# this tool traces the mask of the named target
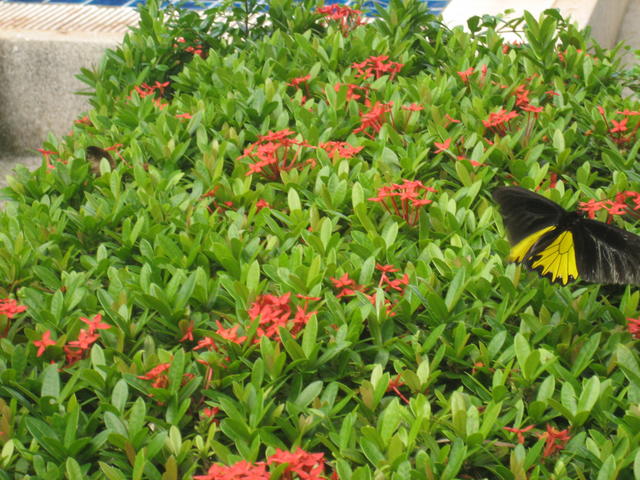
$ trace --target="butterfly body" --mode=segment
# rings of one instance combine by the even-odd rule
[[[579,213],[566,210],[554,202],[533,192],[517,187],[502,187],[494,190],[493,197],[498,202],[512,245],[509,259],[522,264],[554,282],[565,284],[579,278],[589,282],[615,284],[640,284],[640,237],[615,226],[585,218]]]

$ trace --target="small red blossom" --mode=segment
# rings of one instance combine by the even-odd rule
[[[434,153],[436,153],[437,154],[449,149],[451,142],[451,138],[447,138],[444,142],[440,143],[438,142],[434,142],[436,149]]]
[[[456,123],[461,123],[461,121],[456,119],[452,117],[447,113],[446,115],[445,113],[445,118],[446,122],[444,126],[446,128],[451,124],[453,123],[458,124]]]
[[[366,23],[363,18],[363,12],[344,5],[336,4],[332,4],[316,8],[316,12],[323,15],[329,20],[339,24],[342,33],[345,37],[354,29]]]
[[[111,325],[102,322],[102,316],[99,312],[90,320],[80,316],[80,320],[85,323],[89,326],[89,333],[92,334],[97,330],[103,330],[111,328]]]
[[[195,480],[269,480],[270,474],[266,469],[266,465],[263,461],[253,465],[245,460],[242,460],[230,466],[226,466],[218,464],[211,465],[205,475],[197,475],[192,478]]]
[[[629,333],[635,338],[640,340],[640,318],[631,318],[629,317],[625,320],[627,320],[627,328]]]
[[[483,125],[488,129],[501,136],[506,135],[509,121],[517,117],[518,113],[514,111],[510,111],[508,112],[504,109],[500,109],[499,111],[494,113],[490,113],[488,119],[482,121]]]
[[[414,103],[413,103],[409,105],[404,105],[401,107],[403,110],[415,112],[416,111],[420,111],[424,110],[424,107],[421,105]]]
[[[46,330],[42,335],[41,339],[33,341],[34,345],[38,348],[36,356],[39,357],[43,354],[48,346],[52,346],[57,343],[50,338],[51,334],[51,330]]]
[[[181,342],[189,341],[193,341],[194,339],[193,332],[194,324],[192,320],[187,327],[184,334],[183,335],[179,340]]]
[[[458,71],[457,73],[461,79],[465,84],[469,84],[469,78],[474,72],[474,67],[469,67],[469,68],[463,71]]]
[[[366,99],[369,89],[367,86],[361,86],[353,84],[346,84],[336,83],[333,88],[338,93],[342,87],[345,86],[347,87],[346,100],[349,101],[354,100],[356,101],[364,97]],[[355,91],[359,90],[362,92],[363,96]]]
[[[563,450],[570,439],[570,437],[568,429],[562,430],[557,430],[548,424],[546,425],[546,431],[538,436],[538,438],[545,440],[545,447],[543,453],[543,457],[547,458],[557,452]]]
[[[224,328],[219,320],[216,320],[217,329],[216,332],[217,335],[224,339],[238,344],[242,344],[247,338],[246,336],[238,336],[237,331],[240,325],[236,325],[230,328],[226,329]]]
[[[263,199],[259,199],[256,203],[256,210],[259,211],[263,209],[264,208],[272,208],[270,204],[266,201]]]
[[[360,112],[361,121],[361,125],[352,132],[357,133],[364,132],[369,138],[373,139],[377,133],[381,130],[382,126],[387,120],[387,115],[391,110],[392,106],[392,102],[386,103],[376,102],[370,109],[368,112]],[[370,129],[372,131],[366,131]]]
[[[357,70],[355,76],[356,78],[367,79],[374,76],[377,79],[388,73],[390,80],[394,79],[396,74],[399,73],[404,65],[393,61],[386,61],[390,58],[387,56],[372,56],[360,63],[353,63],[351,67]]]
[[[175,116],[176,118],[187,119],[191,119],[193,118],[192,114],[188,113],[182,113],[180,114],[176,114]]]
[[[587,214],[589,219],[595,219],[595,213],[599,210],[605,207],[607,201],[597,201],[593,199],[590,199],[586,202],[581,202],[579,205],[579,209]]]
[[[279,296],[267,294],[258,296],[247,312],[249,317],[253,321],[258,320],[259,323],[256,332],[256,338],[253,342],[258,342],[260,337],[265,336],[274,339],[279,338],[279,328],[288,328],[293,337],[305,326],[311,316],[318,312],[312,311],[307,311],[308,306],[301,307],[297,306],[295,315],[292,318],[292,306],[290,300],[291,292]]]
[[[290,452],[276,449],[276,452],[267,459],[267,464],[271,465],[276,464],[288,464],[283,474],[296,474],[300,480],[323,480],[324,466],[324,453],[309,453],[298,447],[295,452]]]
[[[432,187],[425,186],[421,181],[414,181],[404,180],[404,184],[393,184],[390,186],[384,186],[379,189],[377,197],[369,198],[370,201],[381,203],[388,212],[400,216],[411,226],[417,225],[421,209],[418,208],[433,202],[425,196],[429,193],[434,193],[436,190]]]
[[[628,118],[625,118],[620,121],[617,121],[612,119],[611,121],[614,126],[608,131],[611,133],[623,132],[627,131],[628,127],[627,126]]]
[[[544,93],[549,96],[559,96],[559,93],[558,93],[553,90],[547,90],[549,91],[545,91]]]
[[[394,378],[390,380],[387,387],[387,392],[392,391],[402,399],[406,404],[410,403],[408,399],[400,392],[399,387],[406,385],[401,381],[401,377],[399,374]]]
[[[344,159],[352,158],[360,152],[364,147],[360,146],[355,147],[346,142],[338,141],[328,141],[330,142],[321,143],[318,148],[324,149],[330,157],[337,155],[341,158],[346,158]]]
[[[199,350],[205,348],[208,350],[217,350],[217,345],[216,347],[215,340],[211,337],[203,337],[205,338],[199,340],[196,345],[193,349],[194,351]]]
[[[286,129],[275,132],[270,132],[266,135],[262,136],[255,142],[245,149],[243,154],[237,159],[248,158],[253,162],[249,166],[249,171],[244,175],[260,174],[267,179],[273,181],[280,180],[281,172],[295,169],[301,169],[308,165],[314,167],[316,163],[314,159],[311,158],[303,162],[300,158],[303,148],[316,148],[303,140],[297,140],[290,137],[296,133],[291,130]]]
[[[5,315],[9,319],[15,318],[14,316],[27,310],[27,306],[19,305],[15,299],[5,298],[0,300],[0,315]]]
[[[521,429],[510,427],[504,427],[502,428],[506,430],[513,433],[516,433],[518,439],[518,443],[520,444],[524,444],[525,440],[524,436],[523,434],[535,428],[535,425],[531,425]]]
[[[164,372],[170,368],[171,364],[167,362],[158,365],[150,370],[144,375],[137,376],[137,378],[144,380],[153,380],[152,387],[157,388],[165,388],[168,384],[168,376]]]
[[[286,85],[291,86],[298,88],[302,83],[306,83],[307,82],[311,79],[311,75],[309,73],[308,75],[294,78]]]

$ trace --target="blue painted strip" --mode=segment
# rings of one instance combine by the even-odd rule
[[[145,1],[146,0],[0,0],[0,3],[52,3],[81,4],[110,6],[124,6],[133,7]],[[219,2],[213,1],[188,1],[181,4],[190,9],[199,10],[213,7],[219,4]],[[434,14],[440,14],[442,10],[449,2],[449,0],[423,0]],[[377,8],[384,8],[388,5],[388,1],[382,0],[370,0],[365,2],[362,6],[375,12]],[[325,0],[325,5],[349,3],[340,0]],[[177,1],[171,0],[171,3],[180,3]]]

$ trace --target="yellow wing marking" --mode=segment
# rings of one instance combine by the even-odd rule
[[[508,258],[509,261],[522,262],[528,252],[539,239],[543,235],[548,232],[556,228],[556,227],[552,225],[537,231],[531,235],[523,239],[511,248],[510,254]]]
[[[541,275],[543,276],[550,272],[552,281],[559,279],[565,285],[568,283],[570,275],[574,279],[578,279],[578,274],[573,237],[571,231],[566,231],[559,234],[557,238],[544,249],[536,255],[537,259],[531,264],[532,268],[542,267]]]

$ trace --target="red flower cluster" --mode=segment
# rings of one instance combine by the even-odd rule
[[[490,113],[488,119],[482,121],[484,126],[491,131],[496,134],[502,136],[506,135],[509,121],[517,117],[518,113],[514,111],[510,111],[508,112],[504,109],[500,109],[499,111],[494,113]]]
[[[298,447],[295,452],[284,451],[279,449],[264,462],[250,463],[244,460],[229,466],[214,464],[209,468],[207,474],[194,476],[194,480],[267,480],[271,477],[267,469],[267,465],[277,465],[288,464],[283,473],[282,479],[292,479],[295,473],[300,480],[323,480],[324,466],[324,453],[309,453]]]
[[[314,159],[309,159],[305,161],[301,161],[300,156],[303,147],[310,148],[316,148],[303,140],[302,141],[290,138],[295,132],[289,129],[285,129],[275,132],[270,132],[266,135],[262,136],[255,142],[245,149],[243,155],[238,158],[248,158],[254,162],[249,165],[249,171],[245,174],[248,176],[256,173],[260,174],[268,180],[275,181],[279,180],[282,171],[289,171],[293,169],[301,169],[306,165],[315,166],[316,163]]]
[[[153,86],[148,85],[147,83],[143,83],[139,86],[134,86],[135,91],[138,92],[139,96],[142,98],[156,93],[156,91],[160,93],[161,97],[164,93],[165,88],[171,83],[169,81],[161,83],[157,81]]]
[[[204,59],[208,55],[204,52],[202,43],[195,46],[187,46],[183,49],[188,53],[191,53],[199,56]],[[182,37],[178,37],[175,42],[182,43],[186,43],[186,40]],[[174,44],[174,48],[179,48],[178,43]]]
[[[66,367],[70,366],[82,359],[84,355],[100,337],[99,330],[103,330],[111,328],[111,326],[102,322],[102,318],[101,314],[96,314],[91,320],[80,316],[80,320],[88,325],[89,329],[81,329],[78,335],[78,339],[67,343],[63,348],[66,359]],[[36,356],[39,357],[43,354],[48,346],[56,345],[55,341],[51,339],[51,331],[47,330],[43,334],[40,340],[34,340],[33,343],[38,349]]]
[[[402,217],[410,226],[416,225],[419,219],[421,207],[433,202],[426,197],[427,193],[434,193],[437,191],[432,187],[425,186],[421,181],[415,181],[404,180],[404,184],[393,184],[390,186],[384,186],[379,189],[377,197],[369,198],[370,201],[376,202],[380,202],[389,213]]]
[[[297,77],[291,80],[287,85],[295,88],[296,89],[301,89],[301,85],[304,85],[305,93],[302,98],[302,104],[304,104],[310,95],[308,82],[311,78],[310,74],[301,77]]]
[[[545,447],[543,453],[543,457],[548,457],[559,451],[563,450],[570,439],[569,430],[567,429],[561,431],[554,428],[547,424],[546,427],[546,431],[536,436],[540,439],[545,440]],[[524,444],[525,439],[523,434],[528,432],[533,429],[536,425],[532,425],[522,428],[503,427],[503,429],[513,433],[516,433],[519,444]]]
[[[361,121],[361,125],[353,131],[354,135],[356,133],[364,132],[369,138],[373,139],[380,130],[382,126],[387,120],[387,115],[391,110],[393,102],[384,103],[376,102],[373,106],[371,106],[369,112],[360,112]],[[371,129],[373,132],[366,132],[367,129]]]
[[[538,436],[539,439],[545,440],[545,447],[543,453],[543,457],[548,457],[559,451],[563,450],[570,439],[569,431],[566,429],[561,431],[554,428],[547,424],[546,431]]]
[[[209,212],[214,213],[214,212],[221,213],[229,209],[233,208],[233,201],[224,201],[220,203],[216,201],[216,195],[221,185],[217,185],[212,189],[202,195],[199,199],[212,198],[208,207]]]
[[[530,104],[529,94],[530,90],[527,89],[525,84],[520,84],[522,85],[517,86],[513,94],[516,96],[516,107],[520,108],[522,111],[526,111],[534,114],[537,119],[538,114],[543,111],[543,107],[536,107]]]
[[[154,388],[166,388],[169,380],[167,374],[163,373],[170,369],[171,364],[167,362],[158,365],[150,370],[144,375],[138,376],[137,378],[145,380],[153,380],[153,383],[150,385]]]
[[[377,264],[376,269],[382,272],[377,287],[381,287],[388,293],[403,295],[405,287],[408,283],[408,275],[406,274],[399,278],[391,279],[388,274],[397,272],[400,270],[392,265],[387,265]],[[362,292],[374,306],[376,302],[376,294],[367,294],[366,291],[368,287],[358,284],[345,273],[339,278],[330,277],[330,281],[333,283],[335,288],[340,290],[336,297],[337,298],[345,297],[355,295],[356,290]],[[396,315],[391,311],[395,305],[389,299],[385,299],[386,311],[389,316]]]
[[[63,348],[66,356],[66,366],[68,367],[72,365],[84,357],[84,355],[100,337],[99,330],[105,330],[111,328],[110,324],[103,323],[101,314],[97,314],[90,320],[81,316],[80,320],[88,325],[89,329],[81,329],[77,340],[68,342]]]
[[[27,306],[20,305],[13,299],[5,298],[0,300],[0,315],[5,315],[8,319],[12,319],[14,316],[27,310]]]
[[[524,436],[523,434],[531,430],[535,427],[535,425],[531,425],[526,427],[520,429],[520,428],[507,427],[503,427],[503,429],[513,433],[516,433],[518,439],[518,443],[520,444],[524,444],[525,440]]]
[[[325,16],[329,20],[338,23],[343,34],[346,37],[348,33],[361,25],[363,25],[365,22],[362,16],[363,12],[350,8],[350,7],[338,4],[332,4],[323,6],[316,9],[316,12]]]
[[[38,147],[37,151],[42,154],[45,161],[48,169],[54,169],[55,167],[56,166],[51,163],[50,157],[54,155],[59,155],[59,153],[55,151],[47,150],[39,148]],[[65,164],[68,162],[66,160],[62,160],[58,158],[56,160]]]
[[[640,120],[635,120],[635,125],[631,126],[629,124],[629,118],[640,115],[640,111],[630,111],[627,109],[615,112],[626,117],[619,121],[612,119],[610,125],[603,107],[599,106],[597,108],[605,123],[606,124],[610,139],[619,146],[634,143],[636,139],[637,132],[640,127]]]
[[[387,56],[380,56],[376,57],[372,56],[360,63],[353,63],[352,68],[357,69],[356,78],[367,79],[375,76],[376,80],[387,73],[392,81],[398,72],[399,73],[404,65],[393,61],[386,61],[390,58]]]
[[[354,84],[344,84],[338,83],[334,85],[334,90],[338,93],[343,86],[347,86],[347,90],[346,99],[348,101],[354,100],[356,101],[364,97],[366,99],[369,89],[367,86],[361,86]],[[363,95],[356,93],[356,90],[362,90]]]
[[[336,155],[341,158],[347,159],[352,158],[360,152],[364,147],[362,146],[355,147],[346,142],[336,141],[328,141],[330,142],[321,143],[318,147],[325,150],[329,156],[333,158],[335,154]]]
[[[256,332],[257,337],[254,341],[256,344],[263,335],[273,339],[279,338],[279,328],[285,328],[289,329],[293,337],[304,327],[312,315],[316,314],[316,311],[307,311],[309,300],[317,301],[321,299],[314,297],[303,297],[298,294],[298,298],[305,298],[307,301],[303,307],[297,305],[295,314],[292,317],[292,306],[290,302],[291,293],[289,292],[280,296],[267,294],[258,296],[251,306],[248,311],[249,318],[253,321],[259,318],[259,325]]]
[[[627,324],[628,332],[635,338],[640,340],[640,318],[627,318]]]
[[[640,193],[632,191],[625,191],[617,194],[616,193],[615,200],[603,200],[597,201],[593,199],[579,204],[579,210],[586,212],[589,219],[594,219],[597,211],[604,209],[606,209],[609,216],[622,215],[629,213],[635,214],[638,217],[637,211],[640,210]],[[627,204],[627,200],[631,200],[632,206]]]

